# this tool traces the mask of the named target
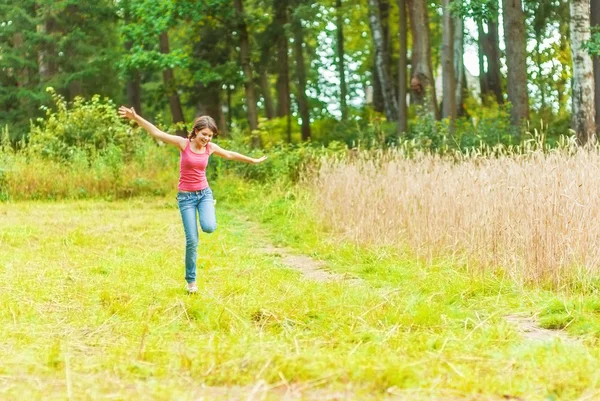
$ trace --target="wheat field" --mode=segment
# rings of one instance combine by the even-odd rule
[[[312,182],[322,219],[330,226],[355,242],[388,245],[407,248],[421,257],[454,257],[475,269],[501,268],[503,272],[522,282],[547,283],[560,287],[593,283],[593,277],[600,269],[600,160],[598,151],[582,151],[572,154],[566,150],[550,152],[533,152],[486,157],[479,155],[448,157],[421,154],[410,158],[398,150],[375,155],[359,154],[351,159],[324,161],[316,179]]]

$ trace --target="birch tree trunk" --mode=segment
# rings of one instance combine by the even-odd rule
[[[583,44],[590,39],[590,0],[571,0],[570,5],[571,18],[570,21],[570,34],[573,64],[572,121],[572,129],[576,132],[578,140],[581,145],[592,144],[596,143],[595,108],[595,97],[593,67],[592,60],[586,49],[582,48]]]
[[[595,112],[596,130],[597,134],[600,133],[600,56],[594,56],[593,59],[594,76],[595,88]],[[595,0],[591,2],[591,26],[600,29],[600,1]]]

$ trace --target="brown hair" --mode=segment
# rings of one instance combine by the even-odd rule
[[[213,132],[213,136],[216,137],[218,134],[218,129],[215,121],[212,117],[208,116],[200,116],[195,119],[193,125],[192,130],[188,134],[188,139],[194,139],[196,136],[196,130],[201,130],[205,128],[209,128]]]

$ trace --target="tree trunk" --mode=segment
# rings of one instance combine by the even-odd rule
[[[394,86],[391,80],[390,74],[388,70],[389,66],[389,56],[386,50],[384,40],[384,34],[379,16],[379,6],[377,0],[369,0],[369,18],[375,46],[376,66],[383,95],[385,113],[388,121],[397,121],[398,109],[397,100],[394,91]]]
[[[139,70],[135,69],[135,70],[127,72],[126,83],[126,93],[128,104],[135,109],[138,114],[142,115],[143,113],[141,102],[141,76]],[[124,19],[126,24],[131,24],[131,14],[129,1],[123,1]],[[129,53],[134,43],[130,40],[128,40],[123,44],[127,54]]]
[[[342,4],[342,0],[336,0],[336,14],[337,36],[337,53],[338,69],[340,80],[340,105],[342,121],[347,119],[347,100],[346,102],[347,92],[345,71],[344,60],[344,32],[343,28],[344,24],[343,19]]]
[[[242,70],[243,70],[245,78],[245,89],[247,112],[247,116],[251,132],[258,128],[257,105],[255,91],[255,87],[250,57],[250,47],[242,0],[234,0],[234,5],[238,21],[237,25],[240,41],[240,53]],[[252,144],[255,148],[260,146],[260,137],[252,135]]]
[[[406,102],[407,94],[407,34],[408,28],[406,10],[406,0],[397,0],[399,12],[399,51],[398,74],[398,135],[400,136],[407,132],[408,124],[407,106]]]
[[[287,0],[274,0],[275,20],[277,43],[278,76],[276,85],[278,97],[277,112],[277,117],[289,116],[291,112],[290,105],[289,69],[288,52],[288,40],[283,27],[288,23],[287,8]],[[291,143],[291,125],[288,117],[287,138],[288,142]]]
[[[38,52],[38,70],[41,82],[46,82],[52,78],[57,72],[57,67],[54,54],[56,53],[55,49],[55,45],[51,37],[52,34],[55,30],[56,24],[53,18],[46,16],[41,24],[37,25],[37,32],[43,37]]]
[[[233,119],[232,98],[232,91],[230,85],[227,85],[226,93],[227,115],[227,126],[230,127],[232,126]]]
[[[499,14],[498,9],[498,0],[494,0],[490,4],[491,14],[490,19],[488,22],[488,33],[486,38],[488,43],[487,48],[487,52],[488,70],[487,74],[488,82],[488,90],[495,95],[497,103],[502,105],[504,101],[503,97],[500,67],[500,52],[499,45],[498,22],[498,18]]]
[[[521,0],[503,0],[504,25],[505,41],[508,45],[506,48],[506,57],[508,73],[507,77],[508,87],[508,100],[512,103],[511,116],[511,123],[513,126],[520,127],[523,121],[529,118],[529,108],[527,86],[526,43],[525,26],[525,18],[522,6]]]
[[[594,79],[593,72],[593,66],[591,58],[587,52],[583,47],[584,43],[590,39],[590,0],[571,0],[570,7],[571,16],[570,21],[570,34],[573,64],[573,83],[572,106],[572,128],[576,132],[578,140],[581,145],[592,144],[596,143],[595,108]]]
[[[541,32],[536,32],[536,62],[538,69],[538,87],[540,92],[541,100],[540,112],[544,111],[546,107],[546,91],[545,84],[543,80],[543,71],[541,53],[540,45],[542,41]]]
[[[465,73],[465,68],[463,59],[464,53],[464,22],[462,16],[457,16],[454,20],[454,69],[456,86],[455,99],[457,110],[457,117],[462,117],[465,113],[464,105],[466,84]]]
[[[216,121],[220,119],[220,112],[221,107],[220,96],[221,91],[219,83],[211,83],[207,85],[197,81],[196,86],[196,93],[201,94],[196,101],[196,117],[206,115],[213,117]]]
[[[390,34],[390,23],[389,19],[390,13],[390,5],[389,0],[376,0],[378,4],[379,12],[379,18],[381,23],[383,42],[384,49],[387,56],[385,60],[385,68],[388,75],[392,84],[394,94],[398,93],[397,92],[396,87],[397,82],[393,78],[392,66],[391,62],[392,54],[392,50]]]
[[[385,109],[384,99],[383,96],[382,87],[377,68],[376,55],[377,54],[373,54],[373,66],[371,71],[372,73],[372,85],[373,87],[372,102],[374,110],[379,113],[384,113]]]
[[[594,56],[593,59],[594,79],[595,83],[595,110],[596,132],[600,134],[600,56]],[[595,0],[591,2],[591,26],[600,29],[600,2]]]
[[[231,121],[228,122],[222,106],[222,91],[220,83],[212,83],[208,85],[198,82],[196,85],[195,92],[201,94],[196,100],[196,106],[195,117],[203,116],[205,115],[212,116],[218,123],[219,134],[225,136],[228,134],[228,125],[231,125]],[[229,115],[231,113],[230,94],[229,86],[227,84],[227,100],[226,98]]]
[[[219,94],[218,117],[218,123],[219,135],[223,137],[228,137],[229,135],[229,131],[227,123],[227,117],[224,111],[222,99],[222,90],[219,90]]]
[[[563,116],[567,113],[567,104],[569,96],[569,88],[572,80],[570,79],[571,73],[570,69],[572,62],[568,64],[563,62],[558,64],[559,68],[558,79],[556,82],[556,86],[558,98],[558,115]],[[560,36],[559,41],[560,54],[567,54],[570,52],[569,28],[562,26],[559,29]],[[568,6],[568,3],[563,6]]]
[[[443,16],[442,54],[443,88],[443,95],[442,118],[446,118],[450,119],[450,131],[453,132],[454,121],[456,117],[456,87],[454,69],[454,31],[453,20],[449,8],[451,0],[442,0]]]
[[[28,82],[28,68],[24,66],[23,66],[15,71],[12,71],[16,80],[17,87],[23,87],[27,86]],[[13,36],[13,47],[17,53],[22,53],[24,50],[24,36],[23,32],[18,31]],[[11,72],[9,68],[8,74],[10,77]]]
[[[135,70],[128,79],[126,83],[126,88],[128,103],[130,105],[135,109],[138,114],[142,114],[141,97],[141,80],[139,72]]]
[[[276,85],[278,94],[277,115],[278,117],[282,117],[288,115],[290,110],[289,103],[289,73],[288,50],[288,41],[283,26],[288,23],[287,12],[287,0],[274,0],[275,15],[275,19],[278,30],[276,35],[277,39],[277,46],[278,76]]]
[[[173,70],[170,68],[163,69],[163,79],[165,90],[168,96],[173,122],[174,123],[184,122],[182,107],[176,87]],[[169,54],[170,50],[169,49],[168,33],[165,31],[160,34],[160,52],[163,54]],[[185,136],[186,134],[183,129],[178,129],[178,135]]]
[[[304,62],[303,49],[304,40],[302,24],[300,19],[297,16],[292,23],[292,27],[294,35],[295,61],[295,65],[297,81],[297,94],[298,104],[301,120],[301,135],[302,141],[307,141],[311,138],[310,123],[310,119],[308,101],[306,94],[306,70]]]
[[[410,85],[412,94],[416,103],[423,105],[434,115],[436,119],[439,119],[439,113],[434,84],[431,54],[431,48],[427,8],[427,4],[425,0],[406,0],[409,11],[413,44],[413,50],[411,59],[412,65],[412,71]],[[427,102],[425,106],[425,99]]]
[[[271,33],[273,29],[273,22],[267,29],[265,34],[270,36],[263,37],[261,43],[261,50],[259,68],[260,85],[262,94],[265,102],[265,112],[267,119],[271,119],[275,117],[275,111],[269,76],[269,67],[271,58],[272,40]]]
[[[261,69],[260,74],[260,82],[262,94],[265,102],[265,113],[268,120],[272,119],[275,115],[272,96],[271,91],[268,74],[266,67]]]
[[[480,94],[481,100],[483,105],[487,104],[487,96],[489,91],[488,84],[487,74],[485,68],[486,49],[486,35],[483,29],[483,24],[481,20],[477,20],[478,36],[478,56],[479,72]]]

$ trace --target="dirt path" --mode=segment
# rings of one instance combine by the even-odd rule
[[[568,336],[567,333],[561,330],[553,330],[542,328],[535,317],[519,314],[513,314],[511,315],[505,316],[505,320],[515,326],[518,332],[522,335],[524,339],[535,341],[552,341],[559,338],[564,341],[571,342],[576,342],[574,338]]]
[[[323,261],[313,259],[313,258],[303,255],[294,254],[294,251],[288,248],[277,247],[271,244],[269,244],[260,249],[261,252],[270,256],[280,257],[282,264],[290,268],[297,270],[303,274],[305,278],[320,282],[345,281],[352,283],[356,283],[360,281],[359,279],[348,274],[341,274],[333,273],[327,270]]]
[[[361,282],[360,278],[355,277],[348,274],[340,274],[327,271],[325,262],[317,260],[305,255],[300,255],[290,248],[282,247],[278,247],[269,243],[258,250],[269,256],[279,257],[282,264],[289,268],[299,271],[307,279],[319,282],[323,282],[346,281],[352,284],[357,284]],[[542,328],[536,318],[528,315],[520,314],[515,313],[504,317],[507,322],[513,325],[522,336],[526,340],[545,342],[560,339],[571,343],[577,340],[568,336],[567,333],[561,330],[553,330]],[[244,220],[248,223],[252,223],[254,231],[260,234],[262,238],[267,238],[265,232],[258,226],[246,219]]]

